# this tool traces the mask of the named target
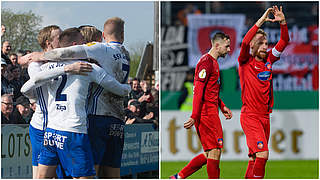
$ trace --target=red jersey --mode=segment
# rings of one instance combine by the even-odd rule
[[[212,111],[216,111],[218,114],[218,104],[222,109],[224,106],[224,104],[219,97],[220,85],[220,75],[218,61],[208,54],[204,54],[200,59],[196,67],[195,72],[194,85],[193,108],[191,117],[197,121],[199,120],[202,112],[208,111],[209,108],[211,112]],[[206,106],[202,105],[206,104]]]
[[[268,51],[265,61],[258,61],[249,53],[250,49],[250,42],[256,33],[259,28],[255,25],[251,28],[245,36],[241,45],[240,55],[238,59],[239,63],[239,73],[241,88],[241,92],[242,104],[241,112],[249,112],[261,114],[267,114],[272,112],[273,104],[273,92],[272,69],[272,64],[280,59],[281,53],[287,45],[289,40],[287,25],[280,25],[281,29],[281,35],[280,40],[275,47]]]

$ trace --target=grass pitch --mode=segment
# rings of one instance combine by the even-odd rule
[[[265,178],[270,179],[319,179],[319,160],[289,160],[283,161],[271,160],[267,162],[266,169],[266,173]],[[244,179],[245,172],[247,167],[247,161],[220,161],[220,178],[225,179]],[[175,174],[181,170],[189,162],[185,161],[178,162],[161,162],[161,179],[168,179],[171,175]],[[193,179],[206,179],[208,178],[206,170],[206,165],[188,178]]]

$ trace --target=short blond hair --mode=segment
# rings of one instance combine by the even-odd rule
[[[124,32],[124,22],[121,18],[117,17],[111,17],[113,18],[109,18],[104,24],[104,33],[107,35],[114,35],[117,39],[121,39],[121,37]]]

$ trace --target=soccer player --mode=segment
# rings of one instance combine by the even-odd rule
[[[221,148],[223,148],[223,133],[219,115],[218,106],[227,119],[232,119],[232,113],[229,108],[227,108],[219,97],[220,85],[220,77],[219,66],[217,60],[220,57],[225,57],[230,50],[230,40],[229,36],[223,33],[216,33],[211,40],[212,47],[209,52],[201,57],[195,69],[194,88],[194,93],[192,114],[188,121],[184,122],[184,128],[190,129],[194,124],[195,126],[203,148],[204,152],[191,160],[187,166],[182,169],[179,173],[170,177],[170,179],[182,179],[186,178],[198,170],[204,165],[207,164],[207,172],[210,179],[214,178],[215,179],[219,178],[220,172],[219,164],[221,153]]]
[[[130,90],[130,86],[125,84],[121,84],[109,75],[101,68],[95,64],[91,64],[93,71],[86,76],[72,75],[66,74],[54,80],[59,82],[53,82],[48,85],[49,95],[49,119],[44,138],[44,148],[42,149],[39,164],[39,178],[52,177],[59,160],[67,175],[71,175],[73,177],[91,178],[95,175],[93,159],[88,135],[87,134],[86,107],[86,100],[90,82],[95,82],[103,87],[105,91],[108,91],[119,96],[123,96],[128,94]],[[64,31],[60,36],[60,45],[63,47],[69,46],[75,44],[82,44],[83,38],[78,28],[71,28]],[[60,61],[62,62],[49,63],[43,71],[48,72],[60,67],[75,62],[73,61]],[[41,75],[35,80],[29,80],[41,84],[43,81],[49,79]],[[30,89],[31,87],[25,88]]]
[[[34,180],[37,176],[38,168],[38,163],[40,155],[40,150],[43,145],[44,130],[46,126],[48,118],[48,112],[47,108],[48,102],[48,94],[47,87],[44,83],[42,86],[37,88],[32,98],[35,98],[36,102],[36,109],[32,117],[29,128],[30,139],[32,147],[32,155],[33,177]],[[59,44],[59,35],[61,34],[61,30],[58,26],[54,25],[50,25],[41,29],[38,35],[38,42],[44,52],[60,47]],[[75,63],[60,68],[60,74],[67,73],[79,73],[89,71],[91,71],[89,65],[84,64]],[[37,77],[41,71],[42,62],[31,62],[28,68],[28,73],[31,79]],[[29,62],[28,55],[21,58],[26,66]],[[30,97],[30,92],[23,92]],[[61,177],[61,173],[57,173],[59,177]]]
[[[238,59],[239,63],[239,72],[241,87],[241,91],[242,105],[240,119],[241,125],[246,137],[247,145],[249,149],[249,160],[245,178],[264,178],[265,172],[265,166],[268,159],[268,143],[270,132],[270,119],[269,115],[272,111],[273,101],[272,64],[277,61],[288,43],[289,39],[288,31],[286,22],[281,5],[279,10],[277,6],[273,6],[272,8],[268,8],[263,15],[247,33],[242,41],[240,54]],[[262,29],[258,29],[267,21],[272,22],[280,22],[281,36],[279,41],[274,48],[268,51],[268,45],[266,33]],[[268,17],[271,12],[274,16],[274,20]]]
[[[122,153],[124,141],[124,111],[123,102],[124,98],[106,92],[99,86],[93,85],[89,99],[89,128],[89,132],[95,163],[96,171],[101,178],[120,178],[120,169]],[[101,43],[95,42],[84,45],[56,49],[45,53],[34,52],[31,56],[31,60],[48,60],[71,59],[83,59],[90,58],[96,60],[104,70],[123,84],[127,82],[130,68],[130,63],[129,54],[122,44],[124,40],[124,21],[118,17],[114,17],[107,20],[104,25],[103,37],[106,43]]]

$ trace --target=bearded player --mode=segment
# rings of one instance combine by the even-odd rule
[[[230,52],[230,37],[222,33],[216,33],[214,37],[211,40],[212,47],[208,53],[202,56],[197,65],[195,70],[194,93],[192,114],[188,121],[184,123],[184,127],[188,129],[195,125],[198,135],[205,152],[192,159],[187,166],[182,169],[179,173],[170,177],[170,179],[183,179],[189,176],[198,170],[204,165],[207,164],[207,171],[209,179],[217,179],[220,175],[219,163],[221,154],[221,148],[223,148],[223,133],[219,115],[218,106],[228,120],[232,118],[232,113],[229,108],[226,107],[219,97],[220,85],[220,77],[219,66],[217,60],[220,57],[225,57],[228,52]]]
[[[242,41],[240,55],[238,59],[239,63],[239,72],[241,87],[242,106],[240,120],[242,128],[246,136],[247,145],[249,149],[249,160],[245,178],[264,178],[265,172],[265,166],[268,159],[268,143],[270,132],[270,119],[269,115],[272,111],[273,101],[272,64],[280,59],[281,51],[282,53],[289,41],[288,28],[280,5],[280,11],[276,5],[271,8],[267,9],[265,13],[247,33]],[[261,29],[259,29],[265,21],[280,23],[281,35],[280,39],[276,46],[267,52],[268,46],[266,33]],[[274,16],[274,20],[268,17],[271,12]]]

